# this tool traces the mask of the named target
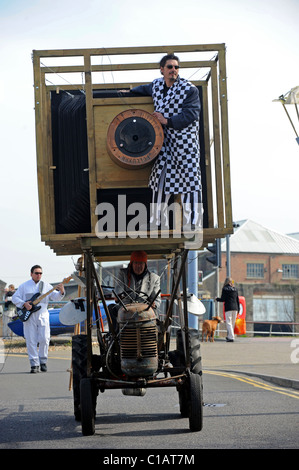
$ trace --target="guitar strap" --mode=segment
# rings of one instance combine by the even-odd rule
[[[44,283],[43,281],[40,281],[39,288],[39,293],[42,294]]]

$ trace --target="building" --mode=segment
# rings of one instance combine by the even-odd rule
[[[253,322],[253,327],[249,330],[260,331],[269,330],[271,325],[272,331],[291,331],[289,326],[280,323],[289,322],[299,323],[299,240],[294,236],[285,235],[269,229],[251,220],[244,220],[237,223],[238,226],[229,240],[231,277],[234,279],[240,295],[245,296],[247,308],[247,322]],[[213,297],[220,294],[223,283],[227,275],[227,247],[225,238],[221,243],[221,268],[216,269],[205,259],[211,254],[205,251],[199,256],[199,268],[204,274],[203,288]],[[290,327],[295,331],[299,332],[298,325]]]

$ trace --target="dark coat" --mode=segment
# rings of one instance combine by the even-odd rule
[[[235,287],[228,285],[227,285],[223,287],[222,292],[221,298],[216,298],[216,300],[220,302],[224,302],[224,305],[225,311],[231,311],[231,310],[239,312],[240,308],[239,298],[237,289]]]

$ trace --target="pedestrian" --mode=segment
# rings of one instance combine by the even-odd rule
[[[15,286],[11,283],[8,287],[8,289],[5,294],[4,301],[5,301],[4,305],[3,318],[3,337],[7,337],[12,336],[12,331],[9,329],[8,324],[16,314],[16,311],[15,306],[12,301],[12,297],[15,292]]]
[[[225,317],[227,332],[226,342],[234,342],[234,331],[235,323],[237,315],[240,310],[240,306],[238,292],[231,277],[227,277],[225,281],[222,289],[222,293],[220,298],[217,297],[215,300],[219,302],[224,302]]]
[[[115,291],[116,293],[124,304],[129,304],[134,302],[150,304],[153,299],[154,301],[152,308],[157,309],[160,305],[161,301],[160,290],[160,277],[155,273],[149,271],[147,267],[147,253],[143,250],[131,252],[130,262],[127,268],[121,268],[117,279],[118,283]],[[117,319],[118,310],[121,306],[117,299],[115,304],[111,304],[108,306],[112,319],[114,328],[118,330]]]
[[[131,92],[136,94],[152,96],[155,110],[153,114],[163,126],[164,132],[164,141],[160,152],[153,166],[149,180],[149,186],[152,190],[152,201],[151,226],[169,227],[167,207],[171,195],[180,194],[183,208],[183,225],[193,229],[202,226],[202,194],[200,164],[199,137],[199,118],[201,106],[198,89],[189,81],[179,76],[179,58],[171,53],[161,58],[160,65],[161,77],[146,85],[142,85],[132,88]]]
[[[23,322],[24,335],[26,342],[29,360],[31,367],[31,373],[39,372],[39,366],[41,371],[46,372],[47,368],[48,351],[50,339],[50,327],[48,307],[49,300],[60,301],[64,295],[64,285],[60,283],[53,292],[44,298],[38,305],[40,309],[31,313],[27,321]],[[32,305],[29,300],[37,293],[44,294],[54,289],[50,284],[40,280],[43,273],[40,265],[34,265],[31,269],[31,279],[21,284],[12,297],[12,302],[19,308],[25,308],[30,312]]]

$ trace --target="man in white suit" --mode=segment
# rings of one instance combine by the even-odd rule
[[[49,300],[60,301],[64,296],[64,288],[63,284],[59,284],[53,292],[47,296],[38,304],[41,308],[37,311],[31,313],[29,319],[23,323],[24,334],[31,368],[31,373],[39,372],[39,366],[41,371],[46,372],[47,368],[48,351],[50,339],[50,328],[48,306]],[[31,269],[31,279],[21,284],[12,297],[12,302],[19,308],[25,307],[29,312],[32,308],[32,304],[28,301],[37,293],[43,294],[53,289],[51,285],[41,280],[42,274],[42,268],[38,265],[34,265]]]

